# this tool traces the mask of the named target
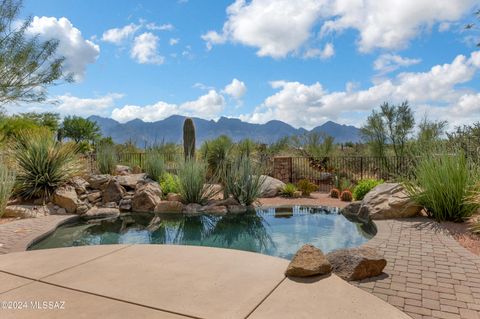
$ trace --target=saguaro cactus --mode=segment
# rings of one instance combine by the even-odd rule
[[[195,145],[196,141],[195,136],[195,127],[192,119],[190,118],[186,118],[184,122],[183,129],[183,140],[184,152],[185,160],[194,158],[195,156]]]

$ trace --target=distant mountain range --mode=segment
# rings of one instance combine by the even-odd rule
[[[99,125],[104,136],[111,136],[116,143],[122,143],[131,140],[141,147],[155,143],[167,142],[182,143],[182,128],[185,116],[173,115],[163,120],[152,122],[147,122],[137,119],[124,123],[120,123],[110,118],[106,118],[97,116],[90,116],[89,119],[96,122]],[[299,135],[309,132],[308,130],[301,128],[297,129],[288,124],[281,121],[275,120],[270,121],[264,124],[255,124],[244,122],[239,119],[221,117],[218,121],[193,118],[196,129],[197,146],[205,140],[211,139],[223,134],[231,137],[234,141],[238,141],[247,138],[263,143],[272,143],[283,137]],[[359,129],[353,126],[342,125],[331,121],[325,123],[312,129],[313,132],[323,132],[335,138],[335,143],[356,142],[360,141]]]

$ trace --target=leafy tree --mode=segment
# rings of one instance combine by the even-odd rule
[[[97,123],[93,121],[77,116],[66,116],[63,122],[62,132],[62,136],[69,138],[73,140],[77,143],[79,143],[83,141],[92,142],[99,138],[100,138],[100,129]]]
[[[45,127],[49,128],[52,132],[57,132],[60,127],[60,116],[58,113],[48,112],[40,113],[34,112],[30,112],[28,113],[23,113],[18,116],[20,117],[29,120],[33,121],[36,125]]]
[[[424,117],[418,126],[418,132],[416,142],[416,154],[424,154],[429,152],[436,151],[440,145],[442,135],[444,134],[447,123],[446,121],[431,121]]]
[[[333,150],[334,142],[334,138],[324,133],[311,132],[298,136],[292,137],[291,141],[293,146],[305,156],[316,157],[328,157]]]
[[[361,133],[363,137],[370,145],[375,156],[386,156],[387,143],[392,146],[395,156],[400,157],[404,156],[406,152],[406,147],[408,139],[413,130],[415,123],[413,113],[407,101],[399,105],[391,105],[388,103],[381,104],[379,112],[373,110],[371,114],[367,119],[367,123],[361,129]]]
[[[26,102],[26,103],[46,101],[47,93],[47,87],[51,85],[57,84],[59,80],[71,81],[73,76],[64,74],[62,68],[65,58],[57,56],[58,40],[54,40],[40,41],[38,36],[30,36],[27,31],[31,24],[30,18],[19,24],[19,14],[22,7],[22,0],[0,0],[0,104]]]

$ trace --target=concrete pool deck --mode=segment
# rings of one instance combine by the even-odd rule
[[[0,309],[1,318],[129,318],[331,318],[392,318],[410,318],[406,314],[373,295],[353,286],[334,275],[298,280],[287,279],[283,274],[288,264],[288,260],[243,251],[205,247],[158,245],[106,245],[65,248],[14,253],[0,256],[0,299],[3,303]],[[32,309],[36,305],[41,305],[44,301],[53,302],[52,306],[64,309]],[[23,309],[7,309],[10,302],[26,302]]]

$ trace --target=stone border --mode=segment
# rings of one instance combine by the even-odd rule
[[[50,215],[41,217],[17,220],[1,225],[0,226],[0,254],[15,252],[25,251],[32,245],[43,239],[52,233],[60,226],[77,221],[80,217],[77,215]]]

